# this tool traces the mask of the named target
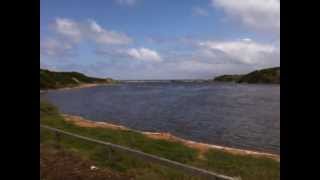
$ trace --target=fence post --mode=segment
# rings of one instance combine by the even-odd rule
[[[111,161],[111,154],[112,152],[110,147],[107,147],[107,151],[108,155],[107,153],[109,164]]]
[[[60,146],[61,136],[59,132],[55,131],[54,134],[55,134],[56,148],[58,148],[59,150]]]

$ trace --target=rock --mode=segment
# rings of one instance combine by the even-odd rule
[[[90,168],[92,170],[97,170],[98,168],[97,167],[92,165]]]

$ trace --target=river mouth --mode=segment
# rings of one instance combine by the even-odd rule
[[[253,85],[226,83],[139,83],[125,83],[112,86],[99,86],[81,89],[71,89],[63,91],[52,91],[42,94],[41,97],[47,99],[58,107],[62,113],[70,114],[79,116],[96,121],[103,121],[116,124],[143,131],[160,132],[167,132],[181,138],[188,139],[199,142],[243,149],[266,152],[276,154],[280,154],[280,85]]]

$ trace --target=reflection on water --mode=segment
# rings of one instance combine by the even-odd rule
[[[75,89],[64,91],[53,91],[42,95],[42,98],[46,98],[59,107],[62,112],[75,115],[79,115],[92,120],[101,121],[106,121],[127,126],[139,130],[169,132],[177,136],[202,142],[240,148],[259,150],[275,153],[279,153],[280,149],[280,85],[251,85],[226,83],[129,83],[111,86],[100,86],[89,88],[79,89]]]

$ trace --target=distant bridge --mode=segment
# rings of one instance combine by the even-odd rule
[[[186,83],[199,82],[197,83],[204,82],[208,82],[208,80],[200,79],[180,79],[178,80],[119,80],[120,82],[129,83]]]

